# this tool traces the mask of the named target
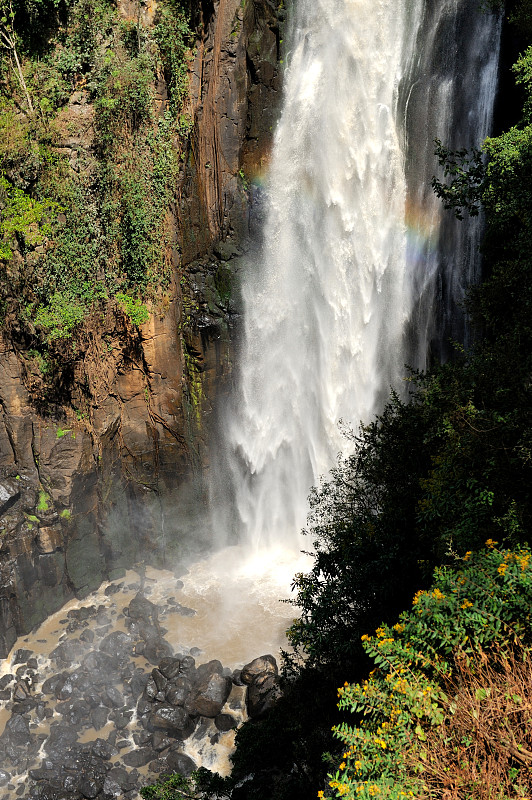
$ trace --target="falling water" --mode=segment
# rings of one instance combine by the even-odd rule
[[[292,25],[283,110],[276,134],[269,178],[268,207],[262,257],[249,265],[243,282],[244,328],[236,390],[224,427],[226,465],[222,471],[225,492],[232,496],[239,538],[257,548],[285,545],[296,547],[298,534],[306,521],[308,489],[327,471],[346,444],[338,425],[341,419],[353,425],[372,419],[392,387],[400,387],[406,363],[424,368],[431,339],[436,340],[435,323],[446,327],[477,268],[478,226],[445,221],[440,204],[431,196],[430,179],[436,168],[433,141],[437,136],[452,146],[479,144],[489,131],[496,80],[500,20],[478,10],[478,0],[297,0]]]

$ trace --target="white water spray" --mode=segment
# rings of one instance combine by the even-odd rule
[[[455,145],[454,129],[467,133],[460,146],[476,145],[489,133],[498,59],[498,20],[479,13],[477,0],[440,0],[437,10],[426,0],[296,0],[282,115],[276,135],[269,179],[268,210],[262,258],[249,266],[243,282],[244,330],[237,390],[224,430],[228,468],[223,470],[225,487],[233,497],[239,538],[258,549],[285,546],[298,548],[298,533],[306,522],[308,489],[334,464],[336,454],[347,446],[337,424],[342,419],[353,425],[369,421],[385,400],[391,386],[400,387],[405,362],[424,368],[438,283],[443,281],[455,306],[463,287],[464,261],[471,273],[477,235],[447,227],[447,250],[440,245],[441,207],[431,195],[430,178],[435,169],[433,138],[438,137]],[[455,265],[443,263],[451,245],[461,278],[444,276]],[[475,85],[462,88],[465,77]],[[489,42],[492,51],[481,53]]]

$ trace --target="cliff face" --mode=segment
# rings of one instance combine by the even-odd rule
[[[40,401],[38,370],[12,324],[0,337],[0,655],[6,654],[17,635],[30,629],[74,594],[81,597],[119,569],[136,562],[145,551],[155,563],[162,563],[179,543],[179,525],[173,525],[170,545],[163,526],[170,499],[187,482],[200,492],[213,407],[231,372],[231,326],[237,312],[231,291],[242,256],[252,239],[256,177],[267,163],[280,89],[279,63],[281,38],[277,5],[269,0],[205,0],[197,14],[198,38],[190,63],[187,113],[193,122],[187,146],[182,153],[176,192],[165,219],[170,278],[148,321],[135,326],[116,302],[84,322],[81,353],[63,374],[62,400],[51,407]],[[62,114],[62,138],[55,146],[67,155],[72,171],[90,170],[94,154],[93,108],[83,89],[74,92]],[[126,22],[138,20],[149,26],[158,17],[155,0],[140,6],[135,0],[118,0],[118,10]],[[168,89],[161,71],[153,91],[161,115],[168,104]]]

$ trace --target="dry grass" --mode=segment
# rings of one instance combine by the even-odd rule
[[[427,787],[426,798],[444,800],[498,800],[532,798],[532,656],[521,648],[515,648],[511,654],[492,653],[488,656],[482,651],[474,661],[459,653],[456,658],[456,666],[453,679],[446,688],[448,698],[446,719],[442,725],[430,731],[420,759],[411,765],[416,769],[421,768]]]

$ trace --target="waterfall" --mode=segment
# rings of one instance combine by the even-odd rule
[[[442,353],[466,285],[477,275],[479,224],[451,221],[431,193],[430,180],[436,169],[433,140],[437,137],[452,146],[478,145],[489,132],[497,73],[500,19],[479,11],[477,0],[295,0],[282,112],[275,138],[267,195],[267,213],[261,257],[249,263],[242,284],[244,322],[235,392],[223,425],[223,466],[216,471],[234,511],[233,527],[239,538],[258,549],[281,545],[298,548],[298,533],[306,522],[308,489],[334,464],[336,454],[347,446],[339,421],[355,426],[370,419],[381,408],[391,386],[400,389],[406,363],[423,369],[431,342]]]

